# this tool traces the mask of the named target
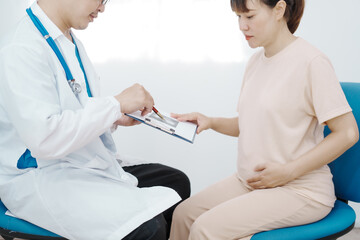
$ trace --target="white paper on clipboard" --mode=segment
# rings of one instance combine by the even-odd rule
[[[130,114],[126,114],[126,115],[146,124],[167,133],[182,139],[193,144],[196,133],[197,125],[193,123],[187,122],[181,122],[171,117],[170,118],[170,114],[160,111],[165,120],[161,119],[158,115],[153,112],[146,115],[142,116],[140,110]]]

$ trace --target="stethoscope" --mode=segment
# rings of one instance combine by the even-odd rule
[[[80,93],[81,93],[82,89],[81,85],[75,81],[67,64],[65,60],[55,42],[51,36],[49,34],[39,19],[35,16],[30,8],[29,8],[25,10],[28,14],[33,23],[43,36],[54,52],[59,60],[65,72],[68,83],[73,92],[76,96]],[[82,63],[76,43],[74,39],[73,38],[73,42],[75,45],[76,51],[76,55],[84,75],[86,85],[87,93],[89,97],[92,97],[84,67]]]

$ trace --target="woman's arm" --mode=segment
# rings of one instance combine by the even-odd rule
[[[211,129],[223,134],[236,137],[239,135],[238,118],[239,117],[229,118],[214,118],[208,117],[200,113],[194,112],[195,113],[181,114],[172,114],[172,118],[173,117],[180,121],[187,121],[192,122],[198,125],[197,134],[198,134],[204,130]]]
[[[211,129],[212,129],[220,133],[231,136],[237,137],[239,136],[239,132],[238,117],[233,117],[235,118],[210,118],[211,124]]]
[[[269,188],[283,185],[331,162],[337,158],[357,142],[359,138],[359,133],[356,121],[352,113],[350,112],[334,118],[326,122],[331,132],[327,137],[314,148],[297,159],[286,164],[270,163],[257,166],[255,170],[259,173],[255,176],[247,180],[249,185],[254,188]]]

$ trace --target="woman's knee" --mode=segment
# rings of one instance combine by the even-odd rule
[[[190,198],[180,203],[175,209],[173,215],[173,220],[174,220],[178,219],[179,220],[183,219],[184,220],[191,218],[192,214],[197,211],[193,204],[191,200],[193,200]]]
[[[225,219],[222,218],[225,216],[214,216],[213,214],[209,214],[209,212],[206,212],[198,217],[193,223],[191,226],[189,236],[189,240],[196,240],[219,239],[233,239],[234,235],[229,229],[226,223]]]
[[[190,229],[189,238],[189,240],[197,240],[210,239],[214,239],[212,238],[211,237],[211,227],[209,226],[208,225],[206,220],[200,216],[192,225]]]
[[[173,213],[172,220],[177,222],[178,221],[183,220],[186,215],[187,215],[186,206],[183,204],[186,202],[183,202],[179,204],[175,209]]]

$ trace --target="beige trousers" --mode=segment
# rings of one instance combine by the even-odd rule
[[[249,190],[238,178],[236,174],[208,188],[184,201],[175,209],[171,229],[170,240],[221,240],[250,239],[254,233],[273,229],[305,224],[317,221],[324,217],[331,211],[331,207],[322,204],[295,193],[291,189],[284,187],[280,187],[261,190]]]

